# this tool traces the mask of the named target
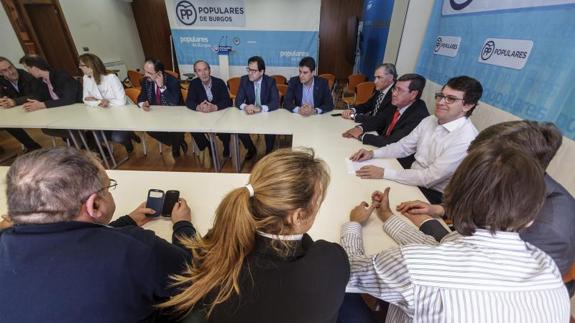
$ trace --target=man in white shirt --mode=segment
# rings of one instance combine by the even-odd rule
[[[350,157],[352,161],[363,161],[375,158],[402,158],[415,153],[415,160],[410,169],[398,170],[386,169],[370,165],[362,167],[356,172],[356,176],[366,179],[387,179],[410,185],[418,185],[431,203],[441,203],[443,192],[455,170],[466,155],[467,148],[478,132],[475,127],[468,118],[473,111],[482,95],[483,90],[479,81],[467,76],[459,76],[449,80],[439,93],[435,94],[436,106],[434,115],[426,118],[407,136],[395,143],[373,150],[361,149]]]

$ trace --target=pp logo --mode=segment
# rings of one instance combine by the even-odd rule
[[[238,37],[234,37],[232,41],[233,41],[233,44],[237,46],[240,45],[240,38]]]
[[[178,19],[182,24],[187,25],[192,25],[196,22],[197,16],[196,8],[188,1],[181,1],[177,4],[176,9],[176,15]]]
[[[482,60],[488,60],[492,55],[495,49],[495,45],[494,41],[489,41],[487,42],[486,42],[481,51],[481,55],[480,56]]]
[[[437,37],[435,45],[434,52],[438,52],[440,50],[442,42],[442,38],[441,37]]]
[[[450,6],[451,6],[453,10],[461,10],[468,6],[473,0],[467,0],[460,3],[455,0],[450,0]]]

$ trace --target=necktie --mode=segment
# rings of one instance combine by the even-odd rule
[[[261,83],[256,83],[255,90],[255,104],[257,107],[261,107],[260,89]]]
[[[50,96],[52,99],[53,100],[58,100],[59,98],[59,97],[55,92],[53,86],[49,80],[50,79],[43,79],[43,82],[47,85]]]
[[[393,116],[392,120],[387,130],[386,131],[386,136],[388,136],[390,135],[398,120],[400,116],[399,109],[396,108],[396,109]]]
[[[155,97],[156,101],[156,105],[161,105],[161,94],[160,87],[159,87],[156,85],[155,84],[156,90]]]
[[[372,110],[372,116],[375,116],[379,110],[383,100],[385,96],[386,95],[382,92],[379,92],[378,98],[377,98],[374,110]]]

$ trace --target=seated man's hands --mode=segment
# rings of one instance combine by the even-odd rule
[[[148,101],[146,101],[142,103],[141,106],[142,109],[147,112],[151,110],[150,107],[150,105]]]
[[[0,230],[12,227],[13,226],[13,222],[11,220],[7,215],[2,215],[4,216],[0,216]]]
[[[5,96],[1,98],[0,99],[0,108],[10,108],[15,106],[16,104],[14,100]]]
[[[316,114],[316,110],[311,106],[307,104],[304,104],[304,105],[300,107],[299,112],[300,115],[305,116],[310,116]]]
[[[155,213],[153,209],[145,207],[146,203],[147,202],[142,202],[137,208],[128,215],[137,225],[141,227],[142,226],[147,223],[155,219],[151,217],[147,217],[147,215],[151,215]]]
[[[374,154],[372,150],[362,149],[359,150],[359,151],[353,154],[350,158],[350,160],[355,161],[363,161],[372,159]]]
[[[351,116],[354,113],[353,110],[349,109],[345,109],[347,110],[342,111],[342,118],[347,119],[352,119]]]
[[[397,206],[397,211],[401,212],[401,213],[418,227],[419,227],[426,221],[430,219],[441,217],[444,215],[444,208],[440,205],[432,205],[426,202],[417,200],[415,201],[409,201],[403,202]]]
[[[106,99],[102,99],[99,104],[98,106],[101,107],[105,108],[109,107],[110,103],[110,101]]]
[[[389,202],[389,195],[390,189],[388,186],[383,193],[379,191],[375,191],[372,195],[372,205],[375,205],[376,213],[379,218],[384,222],[388,220],[393,214],[390,207]]]
[[[177,203],[175,203],[173,210],[172,208],[171,219],[173,224],[174,224],[180,221],[184,221],[191,222],[191,210],[187,203],[187,202],[184,198],[180,198]]]
[[[356,126],[348,130],[341,135],[345,138],[354,138],[358,139],[363,133],[363,130],[359,127]]]
[[[202,112],[207,113],[217,111],[217,106],[205,100],[197,106],[196,110]]]
[[[350,213],[350,221],[355,222],[357,222],[363,225],[366,223],[373,211],[375,207],[376,206],[372,203],[371,207],[365,202],[361,202],[360,204],[353,208],[351,212]]]
[[[43,102],[37,101],[39,100],[28,99],[26,103],[23,104],[23,108],[28,112],[36,111],[41,109],[45,109],[46,107],[45,103]]]
[[[261,112],[262,110],[262,109],[254,105],[250,104],[250,105],[245,106],[244,111],[249,115],[255,114]]]
[[[360,168],[360,169],[356,171],[356,176],[357,176],[363,179],[383,179],[384,177],[384,168],[379,167],[371,165],[367,165]]]

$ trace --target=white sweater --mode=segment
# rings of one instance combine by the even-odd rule
[[[100,84],[96,84],[95,80],[91,77],[84,75],[83,80],[83,101],[86,102],[86,97],[93,97],[97,99],[106,99],[110,102],[110,106],[119,106],[126,105],[126,97],[124,89],[119,79],[115,74],[111,73],[112,74],[102,75],[101,78]]]

